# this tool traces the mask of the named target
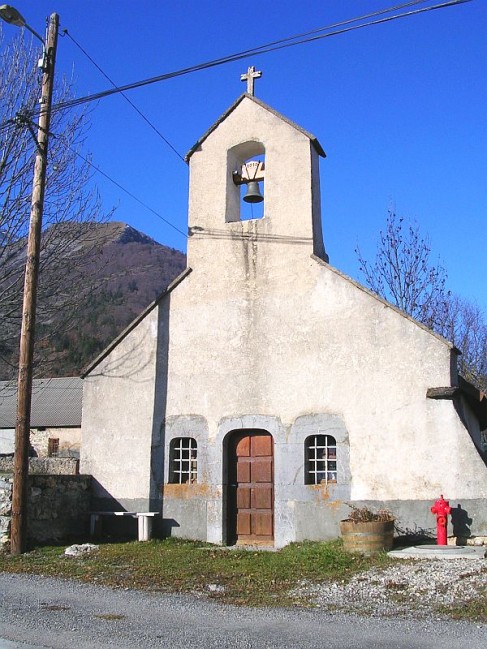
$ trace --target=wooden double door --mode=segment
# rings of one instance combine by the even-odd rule
[[[274,487],[273,442],[272,436],[267,431],[257,430],[246,430],[233,433],[228,448],[228,518],[227,525],[229,542],[239,544],[267,544],[272,545],[274,537]]]

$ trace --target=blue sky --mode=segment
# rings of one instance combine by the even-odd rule
[[[360,280],[355,248],[358,244],[365,256],[371,258],[389,207],[393,206],[400,215],[416,220],[448,272],[451,290],[477,302],[487,311],[485,260],[487,201],[487,46],[485,37],[487,2],[475,1],[379,25],[201,71],[129,92],[129,97],[182,155],[246,88],[239,76],[251,64],[264,72],[257,84],[255,95],[318,137],[328,156],[321,164],[322,207],[325,244],[333,266]],[[66,29],[119,86],[165,73],[399,4],[400,0],[261,1],[253,3],[223,1],[87,0],[12,1],[33,28],[44,34],[45,17],[55,11],[60,15],[61,29]],[[96,165],[182,231],[186,232],[188,167],[118,95],[94,104],[86,147]],[[129,224],[165,244],[185,251],[186,239],[101,176],[95,176],[106,210],[116,204],[115,219]],[[57,74],[74,74],[78,96],[107,89],[109,84],[68,37],[59,40]],[[435,4],[425,1],[416,7]]]

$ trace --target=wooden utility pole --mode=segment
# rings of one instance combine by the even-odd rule
[[[30,442],[30,415],[32,395],[33,361],[37,292],[42,224],[46,176],[48,144],[59,20],[59,16],[53,12],[49,20],[43,57],[43,69],[36,149],[29,232],[25,272],[19,362],[17,409],[13,485],[11,532],[11,554],[20,554],[25,551],[26,539],[26,510],[29,448]]]

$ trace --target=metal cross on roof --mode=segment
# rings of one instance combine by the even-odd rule
[[[262,71],[256,71],[254,66],[249,66],[246,74],[241,74],[240,81],[247,81],[247,93],[253,96],[254,94],[254,79],[262,77]]]

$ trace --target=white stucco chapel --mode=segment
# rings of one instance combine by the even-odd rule
[[[456,373],[457,351],[450,343],[378,297],[330,265],[322,236],[319,165],[325,154],[317,138],[252,95],[245,92],[209,129],[186,155],[190,170],[187,270],[93,362],[84,375],[81,472],[93,475],[93,510],[160,511],[164,533],[221,544],[265,544],[281,547],[296,540],[336,538],[339,521],[347,515],[349,503],[386,507],[393,512],[402,531],[434,530],[436,523],[429,506],[442,494],[449,499],[457,521],[473,533],[487,535],[487,456],[481,431],[487,427],[487,400]],[[254,203],[241,202],[247,191]]]

